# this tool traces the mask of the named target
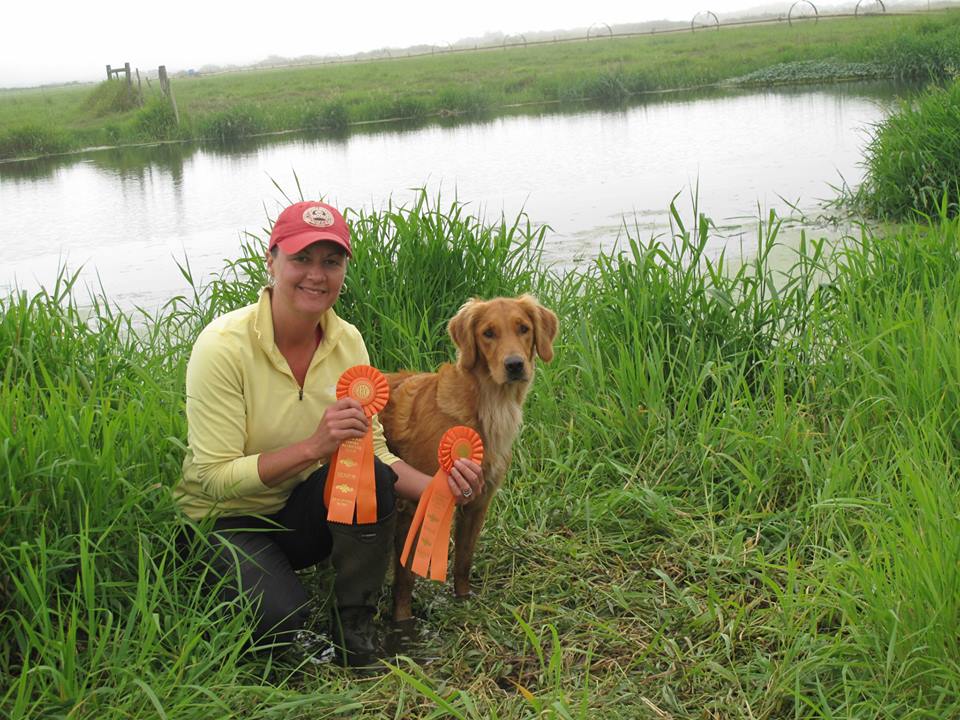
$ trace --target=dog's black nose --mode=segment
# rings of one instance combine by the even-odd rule
[[[504,366],[509,379],[522,379],[524,376],[525,364],[523,358],[519,356],[510,356],[504,360]]]

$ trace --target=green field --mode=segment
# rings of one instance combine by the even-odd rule
[[[145,108],[131,108],[115,87],[74,86],[62,88],[0,91],[0,158],[39,155],[85,147],[170,139],[226,140],[262,132],[301,129],[339,133],[351,123],[401,118],[423,120],[454,115],[479,116],[503,112],[506,106],[521,103],[561,103],[576,107],[583,101],[617,103],[644,92],[707,86],[740,78],[755,85],[878,77],[894,77],[927,80],[950,77],[960,65],[960,10],[910,16],[873,16],[802,23],[728,28],[719,31],[605,39],[359,63],[258,71],[174,79],[173,86],[182,121],[178,127],[159,93],[149,89]]]

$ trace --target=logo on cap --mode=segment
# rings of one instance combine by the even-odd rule
[[[319,228],[325,228],[334,224],[334,218],[332,214],[326,207],[314,206],[305,210],[303,214],[303,221],[307,224]]]

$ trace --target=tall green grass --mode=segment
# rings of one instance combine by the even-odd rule
[[[67,133],[61,129],[43,125],[27,124],[9,130],[0,135],[0,158],[9,157],[33,157],[51,155],[67,151],[72,148],[73,142]]]
[[[304,716],[514,718],[553,717],[951,717],[960,713],[960,525],[957,462],[960,445],[960,308],[960,220],[947,218],[879,237],[866,230],[835,248],[804,238],[793,267],[777,272],[768,260],[780,229],[776,217],[761,218],[759,251],[751,261],[706,256],[709,223],[676,210],[669,238],[626,237],[621,248],[578,270],[557,274],[538,263],[545,232],[520,218],[489,222],[424,195],[412,206],[348,211],[356,245],[339,311],[364,331],[374,363],[386,370],[431,367],[454,356],[443,325],[467,297],[533,291],[562,318],[555,361],[539,367],[510,475],[496,499],[478,553],[476,598],[455,604],[446,588],[422,582],[416,595],[426,641],[439,660],[423,667],[400,660],[383,676],[361,680],[333,667],[307,672],[247,651],[248,609],[223,607],[177,559],[171,543],[178,521],[168,492],[178,478],[183,450],[183,373],[192,339],[211,317],[254,300],[263,280],[262,239],[251,236],[221,277],[202,281],[182,267],[196,289],[152,315],[119,312],[102,299],[77,298],[68,274],[49,292],[0,299],[0,347],[4,358],[0,400],[0,712],[11,717],[299,717]],[[318,591],[318,619],[328,591],[321,575],[307,580]]]
[[[942,212],[955,216],[960,210],[960,78],[945,88],[935,87],[928,90],[912,103],[905,103],[879,126],[866,150],[867,177],[858,192],[858,200],[871,214],[888,219],[913,219],[920,215],[937,218]]]
[[[95,116],[100,117],[107,115],[129,111],[138,108],[141,104],[140,94],[134,89],[132,85],[120,80],[108,80],[97,84],[87,97],[85,109]]]

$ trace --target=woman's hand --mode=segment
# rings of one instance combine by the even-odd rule
[[[338,448],[343,441],[352,438],[362,438],[366,433],[370,422],[362,410],[360,403],[350,397],[345,397],[338,400],[326,409],[318,426],[309,439],[315,450],[318,459],[324,458],[329,459]]]
[[[483,472],[481,466],[469,459],[461,458],[455,462],[448,476],[448,483],[457,505],[465,505],[473,501],[483,492],[484,486]]]

